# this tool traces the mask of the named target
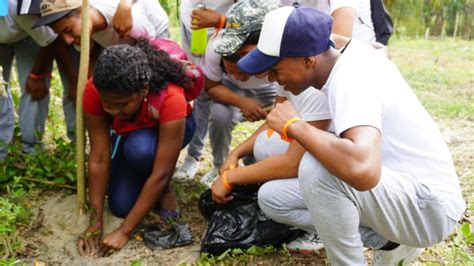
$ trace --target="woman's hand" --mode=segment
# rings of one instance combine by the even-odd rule
[[[77,243],[80,256],[95,256],[99,255],[100,246],[100,242],[102,235],[103,229],[101,223],[97,223],[89,226],[79,237],[78,243]]]
[[[268,126],[276,131],[281,135],[282,135],[283,128],[286,122],[292,118],[297,117],[299,117],[299,115],[292,105],[289,101],[284,101],[286,102],[276,104],[276,107],[268,114],[266,118],[267,122],[266,122]]]
[[[106,236],[103,240],[101,249],[99,255],[102,257],[110,255],[110,254],[114,252],[112,251],[119,250],[128,242],[129,238],[129,234],[126,233],[119,227],[111,233]]]

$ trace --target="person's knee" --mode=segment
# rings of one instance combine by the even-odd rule
[[[117,217],[121,218],[125,218],[128,214],[133,206],[133,204],[130,204],[123,200],[123,198],[119,196],[109,195],[108,201],[109,203],[109,208],[112,214]]]
[[[124,153],[127,160],[131,165],[137,166],[141,165],[146,161],[153,160],[156,150],[156,142],[158,131],[156,128],[150,128],[136,131],[131,133],[127,138],[124,143]]]
[[[329,173],[327,169],[316,159],[307,151],[302,158],[300,162],[298,173],[299,181],[300,183],[300,187],[306,187],[307,185],[312,186],[316,183],[319,184],[324,184],[333,183],[336,181],[336,177]]]
[[[319,195],[321,191],[327,190],[329,188],[333,188],[338,186],[338,182],[341,182],[336,177],[329,173],[325,167],[316,159],[310,154],[311,153],[306,152],[302,159],[300,163],[298,175],[299,186],[303,197],[306,200],[310,198],[315,204],[320,197],[316,197],[313,195]]]
[[[289,146],[288,142],[283,141],[277,133],[274,133],[270,136],[268,136],[267,130],[262,132],[257,136],[254,147],[253,151],[255,159],[259,161],[263,160],[271,156],[279,155],[283,154],[287,151]]]
[[[278,188],[275,182],[270,181],[265,183],[259,188],[258,195],[258,202],[259,206],[265,214],[271,218],[274,218],[283,208],[278,200]]]
[[[212,124],[214,128],[226,128],[233,125],[234,122],[233,115],[234,117],[232,108],[228,105],[224,105],[219,103],[214,102],[212,104],[209,119],[210,123]]]

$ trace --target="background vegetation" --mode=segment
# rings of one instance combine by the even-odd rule
[[[386,6],[390,11],[395,23],[395,34],[389,45],[393,60],[397,65],[422,102],[435,119],[446,138],[455,161],[457,172],[461,179],[464,197],[468,202],[468,209],[460,227],[448,240],[428,250],[423,256],[423,261],[430,265],[434,263],[447,264],[472,264],[474,237],[472,231],[474,204],[474,156],[472,147],[474,131],[474,58],[473,25],[474,4],[472,0],[386,0]],[[29,226],[28,221],[29,211],[38,195],[47,190],[59,190],[63,193],[74,193],[75,177],[74,145],[66,139],[61,103],[62,92],[58,74],[54,72],[51,90],[51,100],[44,146],[37,156],[27,156],[21,152],[18,129],[15,130],[15,137],[8,159],[0,164],[0,265],[18,263],[25,249],[22,231]],[[217,258],[204,255],[201,259],[202,264],[226,261],[238,262],[247,261],[255,255],[265,255],[255,261],[265,261],[269,253],[278,256],[285,256],[285,252],[268,248],[246,251],[233,251]],[[177,19],[177,0],[161,0],[171,18],[171,32],[173,39],[180,41]],[[178,193],[186,204],[195,202],[202,188],[190,185],[178,188]],[[245,139],[255,128],[255,124],[244,123],[238,126],[234,133],[233,145]],[[17,106],[19,96],[18,85],[15,77],[11,84],[14,90],[14,99]],[[210,160],[205,158],[204,164],[210,166]],[[205,165],[202,173],[207,169]]]

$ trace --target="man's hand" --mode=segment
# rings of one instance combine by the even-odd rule
[[[48,93],[48,88],[47,86],[44,78],[33,78],[29,76],[26,81],[25,87],[25,91],[30,94],[31,94],[33,100],[38,101],[44,98]]]
[[[70,99],[75,103],[77,95],[77,84],[71,84],[70,82],[69,86],[68,95],[69,99]]]
[[[267,122],[266,122],[268,126],[276,131],[281,135],[282,135],[282,131],[284,126],[287,121],[294,117],[299,117],[299,115],[290,102],[291,101],[285,101],[282,103],[278,103],[274,109],[270,112],[266,118]]]
[[[211,187],[212,197],[215,202],[222,204],[226,203],[234,198],[232,197],[234,196],[229,195],[230,191],[229,191],[224,187],[222,179],[222,175],[214,181]]]
[[[127,38],[129,35],[132,29],[133,25],[133,21],[131,11],[131,6],[129,3],[125,3],[122,1],[120,1],[112,21],[113,26],[115,30],[119,35],[122,38]]]
[[[101,249],[99,253],[100,257],[108,256],[116,250],[120,250],[128,241],[129,239],[129,235],[127,234],[119,227],[111,233],[106,236],[103,240]]]
[[[215,11],[211,9],[195,9],[197,10],[193,10],[191,17],[191,28],[193,29],[197,29],[215,27],[219,24],[220,17],[221,15]]]
[[[77,242],[79,255],[82,256],[97,256],[99,255],[100,245],[100,240],[102,236],[102,227],[99,223],[94,225],[90,225],[79,237],[78,244]]]
[[[259,102],[251,98],[245,97],[245,100],[243,100],[239,107],[245,119],[252,122],[257,121],[262,119],[266,119],[267,113],[264,109]]]

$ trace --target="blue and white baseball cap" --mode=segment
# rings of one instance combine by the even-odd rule
[[[311,7],[285,6],[269,12],[265,17],[257,47],[241,59],[238,63],[238,67],[244,72],[253,75],[265,72],[278,63],[283,57],[297,57],[314,56],[326,51],[330,48],[331,44],[330,38],[332,26],[332,18],[328,15]]]

